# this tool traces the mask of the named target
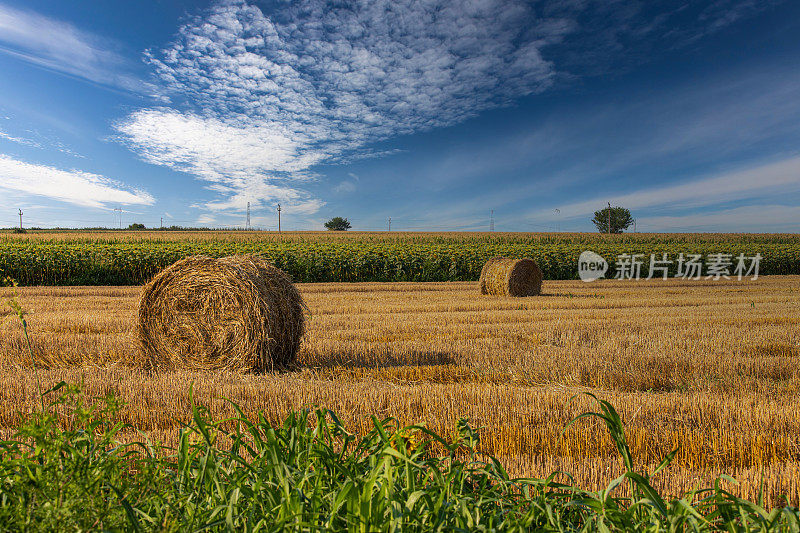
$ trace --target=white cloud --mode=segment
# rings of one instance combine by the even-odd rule
[[[63,143],[48,136],[42,135],[38,132],[34,130],[27,130],[28,133],[32,133],[37,140],[27,137],[16,136],[12,135],[7,132],[0,129],[0,139],[4,139],[10,142],[39,149],[43,149],[47,146],[67,155],[78,158],[86,159],[86,157],[72,150]]]
[[[69,148],[62,143],[58,141],[52,141],[53,148],[62,153],[76,158],[83,159],[88,159],[87,157]]]
[[[8,141],[27,146],[33,146],[31,147],[41,148],[41,145],[35,141],[26,138],[13,136],[7,133],[0,129],[0,138],[4,139]]]
[[[278,203],[290,208],[293,212],[314,213],[324,204],[319,200],[311,197],[303,191],[284,186],[276,185],[264,179],[250,181],[241,187],[216,184],[209,185],[208,189],[221,193],[222,197],[219,201],[212,201],[196,207],[205,207],[213,211],[224,211],[231,210],[239,213],[246,208],[247,202],[251,203],[252,208],[270,207]]]
[[[0,154],[0,189],[47,197],[52,199],[86,207],[103,208],[108,204],[141,205],[152,205],[156,200],[147,192],[129,188],[118,182],[103,176],[77,170],[63,170],[48,166],[23,162],[4,155]]]
[[[302,153],[302,141],[285,132],[282,124],[265,122],[244,127],[233,126],[215,118],[204,118],[189,114],[183,114],[166,109],[139,110],[116,126],[130,141],[131,145],[146,161],[191,173],[211,182],[244,185],[254,173],[261,173],[301,171],[319,160],[319,155]]]
[[[396,151],[369,151],[366,145],[389,137],[458,123],[488,108],[507,104],[516,97],[544,90],[553,83],[553,65],[542,57],[541,48],[561,39],[569,29],[551,21],[537,22],[528,3],[491,1],[454,5],[414,1],[407,6],[388,1],[364,3],[346,9],[312,1],[280,6],[271,14],[243,1],[222,2],[183,26],[173,46],[148,56],[171,95],[187,103],[182,109],[151,109],[134,112],[116,126],[127,143],[148,162],[195,174],[223,197],[206,205],[215,211],[241,207],[247,201],[266,202],[281,199],[309,211],[323,203],[289,184],[306,178],[307,170],[318,163],[344,162],[366,157],[379,157]]]
[[[336,186],[334,187],[334,191],[338,193],[351,193],[356,190],[356,186],[354,182],[346,180],[341,182]]]
[[[561,216],[567,218],[590,214],[605,205],[609,201],[614,205],[620,205],[632,210],[655,207],[677,209],[702,207],[772,194],[786,194],[800,190],[800,156],[747,169],[734,171],[720,175],[674,185],[659,187],[632,192],[621,192],[611,193],[588,200],[560,206]],[[550,208],[529,214],[534,219],[546,219],[552,215]]]
[[[554,72],[552,64],[542,58],[541,49],[561,39],[570,29],[537,19],[528,3],[487,1],[455,5],[443,3],[414,1],[404,4],[387,1],[370,2],[339,9],[314,0],[283,7],[268,16],[259,8],[243,2],[224,2],[182,27],[176,44],[151,60],[170,90],[187,97],[206,114],[225,117],[241,126],[281,124],[284,134],[298,135],[305,145],[322,142],[332,150],[314,150],[328,157],[387,136],[454,124],[489,107],[507,104],[511,99],[550,87]]]
[[[250,202],[254,208],[281,202],[297,210],[315,212],[322,204],[304,192],[285,185],[280,178],[291,172],[299,173],[295,178],[300,182],[308,177],[302,172],[315,162],[316,154],[302,152],[303,148],[296,138],[283,132],[283,126],[278,123],[265,123],[242,128],[230,125],[218,119],[178,113],[168,109],[140,110],[117,124],[117,128],[126,138],[143,159],[151,163],[190,173],[211,184],[207,188],[221,194],[221,199],[206,203],[203,207],[216,211],[241,210]]]
[[[81,79],[138,93],[153,91],[153,86],[138,79],[129,72],[132,67],[116,50],[119,46],[111,40],[80,30],[69,23],[46,17],[31,11],[20,10],[0,4],[0,52],[47,69],[67,74]]]
[[[204,207],[217,211],[240,209],[249,201],[264,205],[281,199],[309,211],[322,204],[294,183],[307,179],[311,168],[320,163],[346,163],[366,157],[382,157],[396,150],[371,150],[370,144],[393,137],[458,124],[481,112],[551,88],[559,77],[573,78],[570,73],[557,70],[549,52],[558,47],[570,68],[580,63],[585,71],[600,72],[629,56],[628,42],[646,43],[649,50],[692,38],[713,20],[724,26],[721,16],[751,1],[724,0],[709,8],[661,3],[645,16],[643,6],[588,0],[534,4],[524,0],[480,0],[469,2],[447,2],[440,0],[372,0],[344,4],[313,0],[274,3],[260,7],[243,0],[223,0],[185,23],[167,49],[146,52],[174,107],[136,111],[117,125],[124,141],[146,161],[196,175],[220,196]]]

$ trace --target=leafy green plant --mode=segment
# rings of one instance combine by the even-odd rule
[[[464,420],[458,422],[456,439],[448,440],[419,425],[401,427],[395,419],[372,419],[372,429],[361,437],[349,433],[334,413],[320,408],[289,413],[282,424],[271,424],[262,416],[250,421],[234,403],[235,417],[214,421],[204,407],[192,404],[191,421],[182,429],[176,449],[140,443],[121,445],[117,442],[124,425],[115,421],[121,404],[111,395],[87,401],[78,388],[61,383],[43,394],[50,400],[45,410],[31,414],[10,441],[0,442],[0,521],[6,530],[257,531],[492,531],[800,531],[797,508],[785,507],[768,512],[758,503],[747,502],[722,489],[722,483],[666,502],[650,484],[651,475],[637,471],[626,442],[622,421],[610,403],[596,398],[601,410],[577,417],[599,417],[611,433],[628,472],[599,493],[555,482],[556,473],[545,479],[511,478],[498,460],[480,453],[480,433]],[[630,484],[630,496],[616,496],[616,491],[627,480]],[[670,453],[652,475],[666,468],[674,455]]]
[[[327,230],[334,231],[345,231],[351,228],[351,225],[348,219],[341,217],[334,217],[324,224],[324,225]]]
[[[35,412],[20,426],[12,440],[0,443],[0,489],[2,493],[0,520],[6,530],[72,531],[98,529],[107,524],[123,524],[127,521],[124,502],[131,483],[139,479],[130,475],[132,467],[147,463],[127,461],[132,455],[114,441],[122,425],[109,421],[119,408],[111,395],[100,404],[85,405],[77,387],[62,382],[42,395],[42,399],[61,391],[42,411]],[[148,475],[146,468],[138,470],[138,475]],[[70,426],[65,429],[61,427],[67,420]],[[54,414],[60,409],[62,416]]]
[[[619,234],[629,227],[634,224],[634,220],[629,210],[625,208],[617,206],[613,207],[609,206],[595,212],[592,221],[600,233],[606,233]]]

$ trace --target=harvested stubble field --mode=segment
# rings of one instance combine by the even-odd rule
[[[458,418],[467,417],[481,428],[482,449],[501,457],[514,475],[544,476],[558,469],[572,473],[578,486],[602,488],[623,470],[606,431],[596,422],[585,419],[560,435],[568,421],[592,405],[585,399],[569,400],[579,391],[591,391],[612,402],[623,415],[636,462],[654,467],[671,448],[680,447],[674,464],[653,483],[670,494],[709,484],[717,474],[728,473],[742,482],[731,491],[754,501],[763,474],[767,505],[780,504],[782,494],[795,506],[800,500],[800,324],[800,276],[771,276],[752,281],[605,281],[589,284],[571,281],[545,281],[544,296],[523,299],[478,296],[475,282],[326,284],[299,285],[312,314],[297,371],[259,375],[181,372],[149,374],[131,364],[138,359],[133,335],[139,287],[35,287],[18,289],[18,300],[29,312],[28,322],[44,388],[59,381],[82,382],[89,396],[116,392],[127,404],[119,416],[134,427],[125,434],[132,440],[149,437],[174,446],[180,422],[189,418],[189,391],[218,418],[234,413],[223,397],[237,402],[250,416],[261,410],[273,421],[282,420],[290,408],[318,405],[334,410],[351,429],[364,431],[370,424],[369,415],[395,416],[404,423],[423,422],[441,434],[452,434]],[[25,351],[21,327],[9,314],[0,324],[0,425],[6,435],[37,402],[35,376]],[[0,289],[0,296],[11,297],[11,289]]]

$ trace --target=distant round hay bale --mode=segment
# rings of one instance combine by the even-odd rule
[[[294,362],[304,331],[304,303],[299,292],[285,273],[257,256],[239,255],[217,259],[205,256],[192,256],[178,261],[157,274],[143,289],[140,301],[137,335],[148,366],[152,368],[180,368],[218,370],[260,371],[287,367]]]
[[[516,296],[520,297],[540,294],[543,276],[542,271],[531,258],[516,259],[505,257],[495,257],[488,260],[482,270],[480,277],[480,294],[500,296]]]

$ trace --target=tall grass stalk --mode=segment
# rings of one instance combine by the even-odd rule
[[[45,413],[34,413],[8,442],[0,442],[0,521],[7,530],[248,531],[691,531],[800,531],[798,509],[788,506],[767,511],[759,504],[740,499],[725,489],[723,476],[712,487],[691,492],[667,502],[649,483],[651,474],[637,470],[626,443],[623,423],[610,404],[599,399],[600,411],[580,415],[600,417],[613,436],[628,472],[597,493],[556,481],[556,473],[545,479],[511,478],[498,459],[480,452],[480,433],[463,420],[457,424],[457,436],[449,440],[419,425],[401,426],[394,418],[372,419],[372,428],[362,437],[351,434],[333,412],[320,408],[289,412],[282,424],[270,424],[262,414],[252,421],[233,403],[234,417],[213,421],[207,409],[192,402],[191,417],[182,429],[177,447],[169,448],[143,443],[120,445],[117,438],[125,426],[115,422],[121,405],[112,395],[87,401],[76,386],[63,386]],[[617,489],[627,479],[632,493],[618,496]],[[53,412],[62,412],[71,422],[63,425]],[[669,466],[669,456],[652,475]]]
[[[2,286],[12,287],[12,296],[7,302],[9,306],[20,321],[22,325],[28,353],[34,371],[34,375],[37,387],[37,391],[40,399],[42,411],[45,410],[44,396],[42,392],[41,384],[29,334],[28,329],[27,321],[25,317],[26,313],[21,305],[16,299],[17,293],[16,294],[17,282],[11,278],[6,277],[2,282]]]

